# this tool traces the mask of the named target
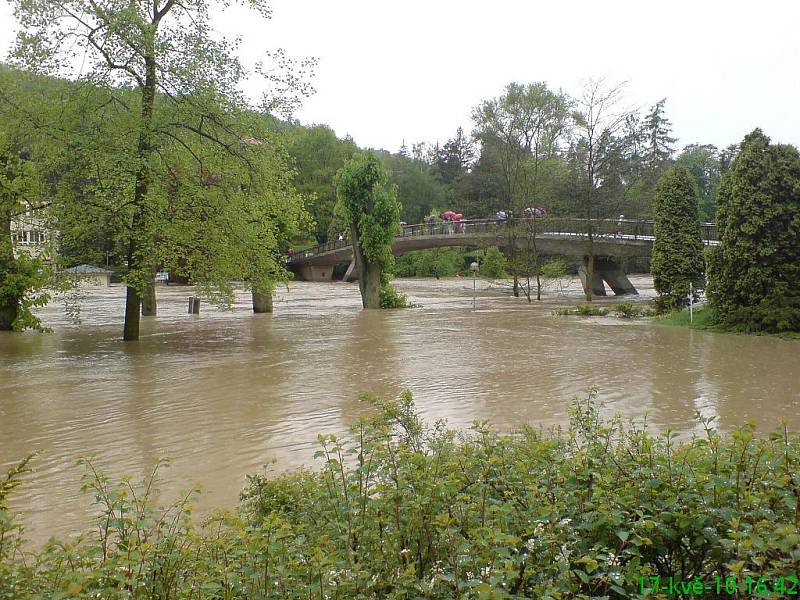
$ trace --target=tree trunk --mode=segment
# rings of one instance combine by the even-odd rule
[[[371,309],[380,309],[380,303],[381,279],[381,273],[378,265],[374,263],[366,263],[366,275],[364,285],[364,292],[362,293],[363,307]]]
[[[8,275],[13,274],[15,270],[15,260],[13,252],[13,246],[11,234],[11,219],[9,214],[4,212],[0,226],[0,286],[5,285]],[[17,317],[20,298],[8,295],[8,290],[4,293],[0,293],[0,331],[11,331],[13,328],[13,324]]]
[[[123,341],[135,341],[139,339],[140,312],[141,300],[141,296],[138,291],[134,287],[128,286],[126,289],[126,299],[125,316],[123,336]]]
[[[151,279],[146,286],[142,298],[142,310],[141,312],[142,316],[157,316],[157,298],[156,294],[155,281]]]
[[[358,277],[359,288],[362,298],[362,306],[366,309],[380,309],[380,298],[381,276],[380,269],[378,264],[366,262],[359,244],[360,239],[357,227],[351,224],[351,237],[354,256]]]
[[[271,292],[263,293],[252,291],[252,300],[253,312],[258,314],[263,313],[273,313],[273,297]]]
[[[134,212],[132,221],[128,252],[128,272],[133,275],[132,279],[136,280],[144,266],[140,251],[141,240],[146,239],[145,205],[149,184],[149,161],[152,150],[152,125],[155,94],[157,84],[154,39],[148,46],[145,61],[146,74],[142,95],[141,121],[137,153],[140,165],[136,173],[133,207]],[[127,289],[123,341],[135,341],[139,339],[139,330],[142,298],[138,287],[129,285]],[[150,275],[150,268],[145,271]]]

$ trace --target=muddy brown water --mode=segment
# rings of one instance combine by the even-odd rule
[[[499,286],[478,282],[477,311],[472,311],[472,280],[403,280],[397,283],[421,307],[397,311],[362,311],[356,283],[294,283],[279,292],[273,315],[252,315],[247,294],[239,293],[233,311],[216,310],[206,302],[199,317],[186,314],[189,287],[159,287],[159,317],[143,319],[141,341],[125,344],[120,341],[124,289],[117,287],[93,291],[85,298],[81,325],[70,324],[57,304],[41,311],[53,334],[0,334],[0,468],[36,450],[35,472],[13,498],[12,507],[23,512],[29,540],[35,542],[87,528],[92,500],[79,492],[82,470],[74,464],[78,457],[93,454],[109,474],[143,477],[158,457],[171,456],[173,465],[163,472],[162,495],[170,498],[198,482],[204,489],[199,508],[234,505],[248,473],[259,472],[266,463],[276,472],[314,463],[315,440],[320,433],[342,432],[370,407],[358,399],[364,391],[391,397],[410,388],[425,419],[444,417],[455,427],[466,427],[476,420],[487,420],[506,431],[525,423],[548,425],[566,423],[569,400],[596,386],[606,411],[647,418],[654,429],[696,430],[695,413],[716,417],[718,427],[728,431],[752,418],[766,431],[785,417],[795,429],[800,425],[800,342],[771,338],[708,333],[610,317],[553,317],[553,309],[580,301],[580,288],[574,280],[549,289],[543,302],[529,305]],[[644,299],[653,294],[649,277],[633,278]]]

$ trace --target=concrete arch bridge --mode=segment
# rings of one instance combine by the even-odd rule
[[[641,220],[594,220],[590,222],[584,219],[548,217],[531,217],[505,221],[491,220],[474,220],[403,226],[393,243],[393,253],[397,256],[414,250],[458,246],[477,248],[496,246],[505,250],[514,247],[520,250],[534,250],[544,256],[561,256],[573,258],[578,264],[578,271],[585,290],[591,284],[593,296],[606,296],[605,283],[618,295],[638,293],[621,268],[621,259],[632,257],[647,257],[651,256],[654,239],[654,222]],[[303,252],[295,253],[287,258],[287,266],[299,279],[309,281],[331,281],[335,264],[350,262],[344,278],[347,282],[357,278],[351,242],[345,239],[331,241]],[[701,224],[703,240],[706,245],[715,245],[717,241],[715,224]],[[594,266],[591,283],[588,276],[588,256],[593,256]]]

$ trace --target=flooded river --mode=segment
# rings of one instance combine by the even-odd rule
[[[391,396],[409,387],[425,418],[445,417],[459,428],[486,419],[505,430],[526,423],[554,424],[566,422],[569,399],[596,385],[607,410],[633,416],[647,415],[654,428],[692,431],[694,413],[717,417],[718,427],[728,430],[752,418],[767,430],[785,416],[796,429],[800,424],[800,342],[770,338],[707,333],[614,318],[555,317],[552,310],[580,299],[580,288],[574,281],[562,291],[550,290],[542,303],[530,305],[501,288],[478,282],[477,311],[472,312],[472,280],[402,280],[398,284],[420,308],[397,311],[362,311],[356,283],[295,283],[279,292],[273,315],[252,315],[247,294],[239,294],[234,312],[219,311],[204,303],[200,317],[185,314],[191,288],[159,287],[159,317],[144,319],[141,341],[125,344],[120,341],[124,290],[119,286],[92,292],[84,304],[82,325],[72,325],[55,304],[42,312],[54,334],[0,334],[0,466],[6,466],[36,449],[35,473],[13,499],[13,508],[24,511],[29,539],[39,541],[87,526],[90,500],[79,493],[81,469],[75,466],[76,458],[92,453],[110,473],[142,477],[158,457],[173,457],[161,489],[170,497],[198,482],[205,488],[200,508],[234,504],[248,474],[275,460],[276,471],[312,464],[317,433],[341,432],[369,408],[358,399],[362,391]],[[650,279],[633,278],[644,297],[652,294]]]

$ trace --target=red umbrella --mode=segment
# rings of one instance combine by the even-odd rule
[[[444,212],[441,214],[442,219],[448,220],[451,219],[455,216],[456,212],[455,214],[452,210],[448,210]]]
[[[464,216],[460,213],[453,215],[453,220],[457,222],[461,221],[463,217]]]

